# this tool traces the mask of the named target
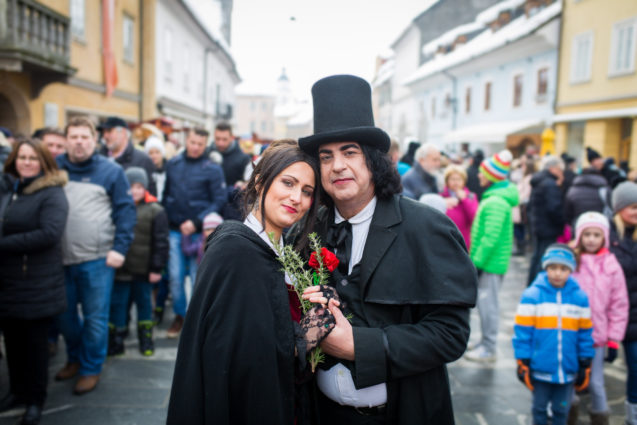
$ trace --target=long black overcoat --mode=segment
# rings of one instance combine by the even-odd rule
[[[445,425],[454,423],[446,364],[457,359],[464,353],[469,336],[469,309],[475,305],[477,288],[476,270],[468,256],[462,236],[453,222],[436,210],[402,196],[395,196],[389,200],[379,200],[372,219],[361,262],[361,279],[360,288],[364,311],[359,315],[365,318],[368,327],[353,327],[355,358],[352,371],[355,386],[359,388],[386,382],[388,393],[388,423],[399,425]],[[315,228],[324,242],[330,224],[333,220],[333,213],[323,208]]]

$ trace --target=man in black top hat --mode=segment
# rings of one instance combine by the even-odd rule
[[[374,124],[371,106],[371,88],[365,80],[350,75],[338,75],[319,80],[312,88],[314,111],[314,135],[299,140],[300,147],[319,158],[324,204],[317,219],[316,230],[324,244],[335,253],[341,262],[330,278],[341,300],[342,312],[332,300],[329,305],[336,319],[336,327],[320,346],[328,356],[316,376],[319,403],[318,416],[322,424],[346,423],[411,424],[454,424],[446,364],[463,355],[469,335],[469,309],[475,305],[477,277],[460,233],[447,217],[433,209],[401,196],[400,179],[387,154],[390,143],[388,135]],[[318,287],[305,294],[312,302],[327,302]],[[344,315],[351,314],[351,323]]]

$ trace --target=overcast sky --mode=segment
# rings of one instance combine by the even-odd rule
[[[354,74],[370,80],[374,77],[375,58],[389,47],[412,20],[434,0],[234,0],[233,8],[231,48],[242,80],[251,88],[255,87],[265,91],[272,91],[276,86],[276,81],[285,67],[295,96],[309,98],[311,86],[315,81],[325,76],[340,73]]]

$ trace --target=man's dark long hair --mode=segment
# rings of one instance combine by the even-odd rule
[[[391,199],[393,195],[402,193],[402,186],[400,176],[396,168],[393,164],[390,157],[386,154],[375,148],[359,143],[366,160],[366,164],[372,175],[372,180],[376,197],[380,200],[386,200]],[[332,207],[334,202],[323,189],[321,191],[323,204]]]

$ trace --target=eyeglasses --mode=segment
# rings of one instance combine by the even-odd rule
[[[17,156],[16,160],[24,162],[30,161],[31,162],[39,162],[39,158],[36,156]]]

